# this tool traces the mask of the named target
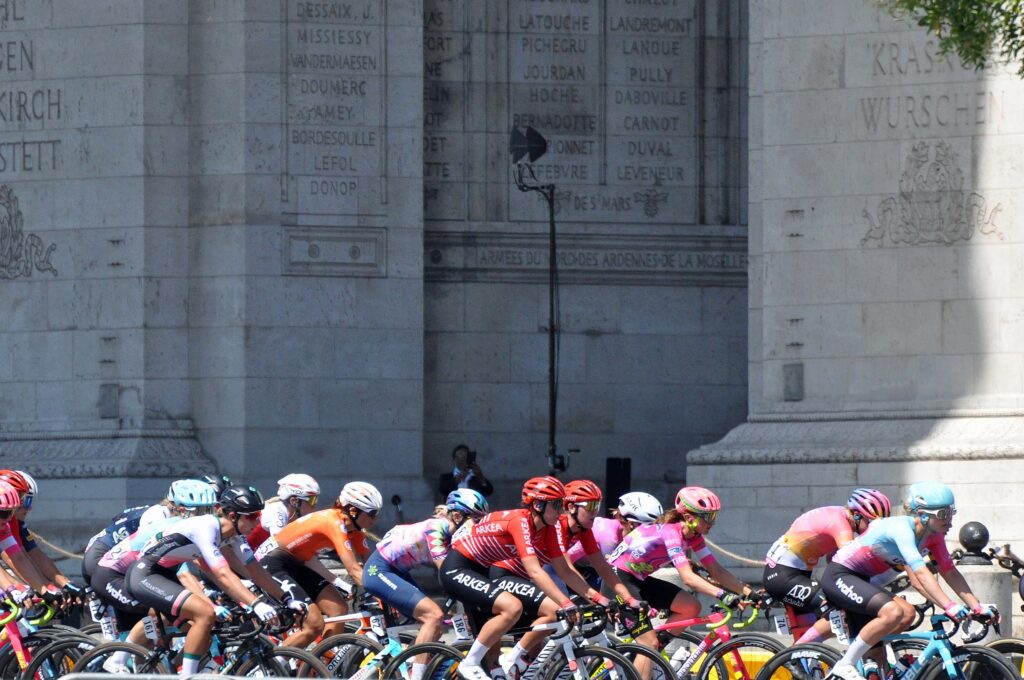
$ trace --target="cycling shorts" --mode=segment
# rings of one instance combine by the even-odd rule
[[[507,592],[511,594],[519,600],[523,606],[522,616],[533,618],[539,617],[539,609],[546,596],[544,592],[531,580],[525,579],[510,571],[499,567],[491,566],[488,574],[491,578],[498,593]]]
[[[84,554],[81,566],[81,573],[87,584],[91,583],[92,577],[95,570],[103,556],[112,548],[104,538],[99,538],[91,542],[91,543]]]
[[[394,607],[407,616],[412,617],[416,605],[427,596],[422,591],[408,573],[398,569],[385,560],[376,550],[365,562],[363,572],[363,586],[366,592],[378,597],[386,603]]]
[[[127,632],[147,613],[149,608],[144,606],[127,592],[125,585],[125,576],[115,570],[105,567],[97,566],[89,583],[99,600],[105,604],[113,607],[119,631]]]
[[[681,588],[667,581],[653,577],[648,577],[644,579],[639,579],[631,573],[617,568],[615,570],[621,580],[633,597],[645,601],[654,608],[667,611],[671,609],[671,604],[679,593],[683,592]]]
[[[774,567],[766,565],[763,574],[763,583],[766,591],[777,600],[791,606],[795,614],[816,614],[820,606],[824,601],[824,595],[821,591],[821,585],[811,579],[811,571],[798,569],[777,563]]]
[[[175,572],[167,568],[149,564],[145,561],[140,561],[133,564],[125,575],[125,588],[128,594],[146,608],[152,608],[168,616],[178,617],[184,603],[192,594],[177,581]]]
[[[847,613],[847,622],[852,635],[858,633],[865,624],[876,618],[881,608],[895,598],[891,593],[873,584],[867,579],[843,565],[831,561],[826,568],[822,578],[822,589],[828,602]]]
[[[319,598],[324,589],[332,585],[325,577],[299,560],[283,549],[276,548],[262,558],[259,562],[281,587],[291,598],[303,601],[308,604],[313,603]]]

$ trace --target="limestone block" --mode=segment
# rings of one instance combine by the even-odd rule
[[[476,287],[437,282],[430,282],[424,288],[424,316],[427,331],[442,330],[461,327],[465,311],[465,295],[467,291]]]
[[[369,381],[365,380],[334,380],[320,382],[320,394],[316,404],[319,414],[319,425],[326,428],[380,430],[409,430],[416,431],[422,427],[423,414],[422,405],[422,382],[418,380]],[[352,405],[359,405],[358,410]]]
[[[1024,247],[1018,243],[1001,243],[994,245],[975,243],[957,249],[958,267],[963,271],[971,272],[973,275],[960,277],[957,297],[965,299],[999,297],[1010,291],[1020,290],[1024,283]],[[1002,204],[1006,194],[996,194]],[[1008,210],[1015,211],[1017,206],[1007,206]],[[979,300],[979,304],[986,304],[985,300]],[[991,198],[993,194],[985,193]]]
[[[972,374],[971,394],[981,398],[991,395],[1000,401],[991,405],[997,406],[1009,397],[1017,401],[1024,387],[1024,357],[1019,353],[996,354],[990,353],[983,355],[976,355],[972,357],[971,376]]]
[[[345,342],[335,329],[323,328],[282,328],[248,327],[245,334],[245,352],[236,351],[237,357],[225,357],[232,365],[245,361],[245,374],[255,377],[280,378],[328,378],[339,374],[338,362],[342,353],[338,351],[337,345]],[[233,338],[233,330],[211,329],[207,332],[216,337]],[[232,348],[230,342],[223,343],[225,351],[230,352]]]
[[[506,334],[490,333],[470,333],[464,335],[463,352],[461,360],[465,366],[464,378],[471,382],[507,382],[510,378],[510,339]]]
[[[244,103],[244,118],[251,123],[275,124],[280,122],[283,92],[281,86],[280,68],[276,68],[269,73],[253,72],[247,72],[240,84],[244,100],[233,102],[237,105]],[[236,74],[212,74],[200,77],[210,82],[223,78],[230,82],[239,78]],[[216,100],[222,97],[214,97],[210,105],[217,105]]]
[[[190,47],[189,52],[189,74],[207,74],[231,72],[240,70],[238,65],[245,63],[245,32],[242,24],[227,20],[225,21],[212,21],[208,23],[190,22],[189,39]]]
[[[146,272],[150,277],[182,277],[184,267],[189,260],[189,235],[187,229],[180,227],[163,228],[154,226],[147,228],[144,237],[143,256],[148,264]],[[126,232],[126,240],[136,238],[140,235],[133,232]],[[117,240],[118,236],[113,236],[108,239],[108,244],[112,246],[118,245],[110,242]]]
[[[5,383],[5,388],[0,395],[0,404],[9,421],[36,421],[39,417],[37,386],[37,382],[18,382],[10,381]],[[45,402],[44,406],[48,407],[50,402]],[[10,359],[4,359],[5,363]]]
[[[192,400],[190,381],[186,379],[171,379],[147,378],[142,396],[143,405],[148,418],[170,426],[191,430],[193,424],[190,415]]]
[[[214,278],[206,278],[190,282],[189,301],[189,322],[191,327],[218,327],[243,325],[246,308],[246,285],[244,280],[235,276],[221,276]]]
[[[905,303],[895,302],[864,305],[863,309],[864,321],[864,350],[866,354],[881,355],[908,354],[938,354],[942,349],[942,304],[938,302],[927,302]]]
[[[570,333],[597,334],[627,332],[623,316],[625,312],[620,291],[609,287],[602,289],[598,293],[593,287],[573,286],[564,286],[559,289],[561,312],[561,322],[563,331]],[[547,305],[538,310],[537,319],[539,327],[546,327],[548,322]]]
[[[463,429],[468,432],[489,432],[528,431],[530,426],[530,386],[520,384],[472,383],[466,382],[463,388]]]
[[[320,423],[320,391],[323,385],[322,381],[313,379],[305,380],[291,378],[277,379],[249,377],[246,381],[246,418],[267,428],[316,428]],[[334,401],[333,406],[339,406]]]
[[[418,330],[422,330],[423,325],[422,313],[414,306],[410,309],[409,300],[422,299],[422,282],[413,280],[371,279],[357,279],[351,281],[351,288],[357,300],[373,302],[359,305],[354,311],[352,322],[355,326]]]
[[[144,310],[147,326],[158,327],[170,327],[179,328],[187,325],[188,312],[189,282],[184,278],[159,278],[157,279],[145,279],[145,290],[143,300]]]
[[[820,304],[835,300],[843,299],[845,284],[843,277],[836,275],[835,255],[829,253],[773,253],[764,256],[765,271],[764,288],[764,301],[766,305],[777,304],[784,302],[795,305]]]
[[[957,267],[956,251],[950,248],[912,248],[900,250],[898,257],[898,278],[897,282],[901,300],[944,300],[956,298],[960,273]]]
[[[767,41],[764,45],[765,64],[787,64],[786,69],[767,69],[764,74],[764,92],[812,90],[818,91],[844,87],[845,45],[841,37],[833,36],[814,36],[810,37],[794,37],[783,40]]]
[[[609,390],[596,390],[587,385],[560,384],[559,388],[557,422],[560,429],[575,433],[614,433],[617,419],[618,398]],[[549,404],[547,384],[535,383],[531,385],[531,421],[533,431],[543,431],[547,428]]]
[[[683,422],[704,423],[700,420],[690,421],[688,417],[693,410],[699,409],[700,405],[691,402],[684,390],[672,385],[643,384],[637,385],[620,384],[615,389],[615,431],[619,433],[667,433],[679,431]],[[709,399],[715,398],[709,395]]]
[[[200,433],[205,429],[242,428],[246,425],[245,397],[246,381],[239,378],[218,376],[211,378],[193,378],[193,416]],[[212,437],[213,435],[204,433],[200,438],[205,450],[209,451],[220,460],[224,460],[218,455],[221,450],[245,450],[227,445],[222,449],[216,446],[208,446],[202,437]],[[231,434],[226,432],[221,435],[237,442],[242,433]]]
[[[193,161],[192,169],[195,174],[233,174],[241,171],[246,161],[245,154],[245,139],[237,134],[237,127],[233,124],[206,124],[195,129],[190,136],[190,157]]]
[[[691,335],[714,331],[707,327],[717,324],[728,325],[731,316],[729,303],[732,299],[727,292],[723,295],[718,294],[728,289],[704,288],[629,288],[623,289],[615,299],[621,309],[621,331],[628,334],[639,333]],[[722,328],[723,333],[729,332]]]
[[[189,331],[183,327],[157,329],[148,329],[142,334],[144,338],[141,357],[144,362],[145,371],[131,372],[130,367],[118,366],[123,375],[130,377],[150,377],[188,379],[189,375]],[[98,339],[95,333],[90,333],[88,339],[99,345],[101,356],[107,351],[103,348],[110,343],[104,340],[102,334]],[[75,333],[76,346],[82,333]]]
[[[874,9],[870,4],[848,3],[841,0],[828,0],[822,3],[811,0],[766,0],[763,14],[765,38],[810,36],[849,33],[871,33],[896,30],[902,27],[910,27],[909,23],[898,22],[882,11]]]
[[[752,504],[756,507],[767,507],[779,502],[779,499],[784,499],[786,506],[799,508],[812,507],[810,499],[812,487],[806,486],[784,486],[786,487],[756,488]],[[745,496],[749,503],[751,498],[749,491]]]
[[[510,343],[510,381],[515,382],[546,382],[548,366],[548,339],[546,333],[537,333],[531,334],[517,334],[512,337]],[[560,338],[558,352],[558,368],[560,381],[564,384],[583,383],[586,379],[586,355],[587,337],[580,335],[563,334]]]
[[[517,332],[537,332],[542,308],[544,311],[544,325],[546,325],[546,295],[543,296],[543,306],[540,286],[528,288],[506,284],[474,284],[465,287],[465,327],[466,331]]]
[[[424,354],[425,374],[429,380],[462,382],[465,378],[466,368],[463,358],[467,339],[465,333],[444,333],[434,332],[426,335],[424,342]]]
[[[425,413],[424,422],[427,431],[433,431],[442,432],[446,431],[457,432],[462,429],[462,388],[460,383],[454,382],[442,382],[432,379],[428,376],[425,387],[424,402]]]
[[[846,299],[852,302],[877,302],[891,300],[897,285],[898,255],[896,251],[868,250],[864,251],[849,251],[845,252],[846,278],[849,285]]]
[[[61,329],[117,328],[132,327],[140,321],[143,293],[138,279],[109,279],[107,280],[53,281],[48,283],[47,316],[49,328],[56,330]]]
[[[243,112],[248,112],[246,93],[246,88],[250,81],[245,75],[232,72],[214,72],[210,73],[194,73],[189,76],[189,86],[195,99],[204,103],[202,111],[202,121],[204,125],[228,124],[239,119]],[[280,118],[280,102],[274,116]],[[278,83],[277,90],[281,90]]]

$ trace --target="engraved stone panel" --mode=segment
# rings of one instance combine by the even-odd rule
[[[286,244],[284,248],[284,274],[289,275],[320,276],[355,276],[382,277],[387,275],[387,231],[382,228],[366,228],[362,229],[348,228],[321,229],[300,227],[285,227]]]

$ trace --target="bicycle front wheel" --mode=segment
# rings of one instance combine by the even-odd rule
[[[423,654],[427,656],[426,669],[423,676],[425,680],[458,680],[457,669],[464,656],[462,652],[448,645],[441,643],[431,642],[412,645],[395,656],[385,667],[381,675],[381,679],[408,680],[411,676],[411,667],[414,657]]]
[[[341,633],[329,637],[325,639],[311,650],[312,654],[323,662],[334,678],[350,678],[355,675],[364,664],[373,660],[383,649],[382,645],[366,636],[349,633]]]
[[[73,672],[78,660],[86,652],[96,646],[97,642],[75,639],[54,641],[34,654],[32,660],[22,674],[22,677],[31,680],[48,680],[62,677]]]
[[[245,660],[237,669],[237,674],[244,677],[293,678],[332,678],[331,673],[319,659],[310,653],[298,648],[283,646],[278,646],[264,653],[257,654]]]
[[[921,671],[920,680],[988,680],[1019,680],[1020,676],[1007,659],[997,651],[987,647],[971,645],[951,649],[954,672],[950,675],[940,659],[933,660]]]
[[[754,680],[766,663],[786,646],[778,640],[766,635],[755,633],[743,633],[732,637],[729,641],[714,646],[707,654],[700,667],[698,676],[700,680]]]
[[[821,680],[827,676],[840,657],[838,650],[818,643],[802,643],[779,652],[766,662],[756,676],[756,680]]]
[[[124,672],[119,669],[124,666],[130,673],[139,674],[170,674],[171,670],[163,658],[157,653],[135,644],[127,642],[108,642],[97,646],[82,655],[75,666],[73,673],[105,673]]]
[[[624,655],[635,668],[637,659],[645,659],[651,667],[650,680],[674,680],[675,672],[669,661],[658,651],[638,643],[621,643],[614,645],[614,650]]]
[[[1014,668],[1020,677],[1024,677],[1024,639],[1018,638],[998,638],[983,645],[998,652],[1004,656]]]
[[[624,655],[609,648],[595,647],[575,648],[574,652],[576,659],[572,662],[562,654],[552,660],[546,669],[544,680],[624,680],[640,680],[636,670]]]

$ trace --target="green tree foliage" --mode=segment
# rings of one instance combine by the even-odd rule
[[[896,16],[915,19],[918,24],[937,36],[943,54],[955,53],[964,64],[980,69],[997,62],[1013,62],[1019,64],[1018,75],[1024,77],[1024,64],[1020,59],[1024,50],[1024,32],[1022,28],[1022,15],[1024,0],[876,0],[876,4],[883,6]]]

